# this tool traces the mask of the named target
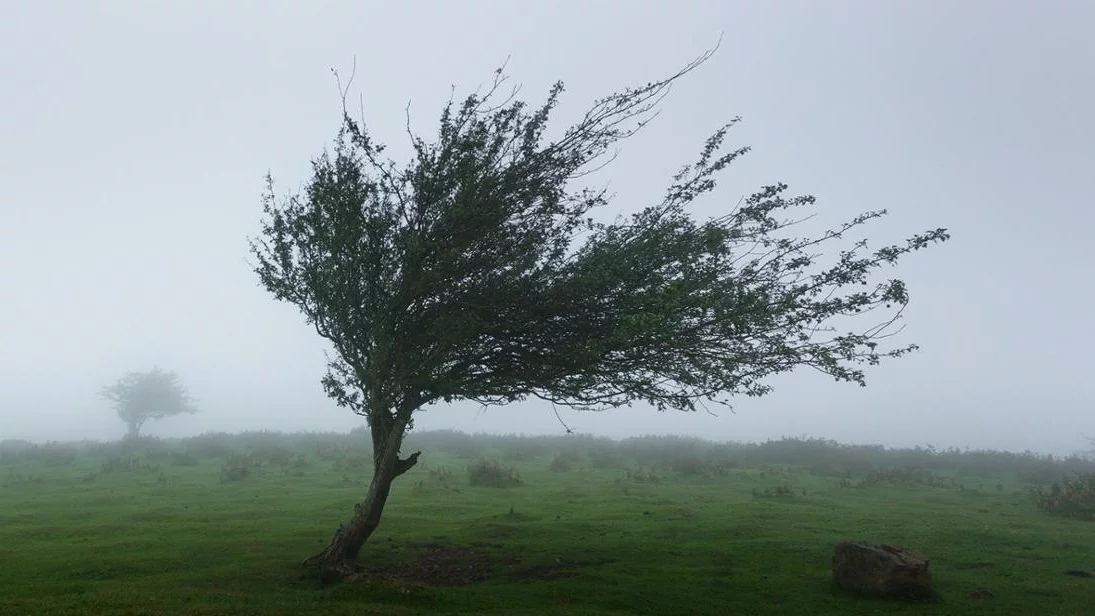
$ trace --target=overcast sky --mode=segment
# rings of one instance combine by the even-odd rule
[[[760,2],[705,1],[401,2],[6,1],[0,37],[0,439],[119,438],[125,428],[96,392],[128,370],[160,366],[178,371],[205,412],[149,424],[146,432],[170,437],[217,429],[346,430],[364,421],[326,400],[320,387],[325,347],[295,309],[261,290],[248,263],[247,239],[258,231],[264,174],[272,171],[281,191],[300,188],[311,159],[330,143],[339,124],[340,102],[331,67],[346,75],[357,58],[352,97],[360,96],[369,127],[397,153],[405,152],[404,111],[409,102],[414,126],[427,135],[453,86],[460,95],[485,84],[503,61],[526,101],[538,102],[555,79],[568,86],[557,119],[563,126],[595,98],[667,75],[723,38],[716,56],[674,88],[655,123],[625,145],[617,162],[598,176],[617,196],[611,212],[630,213],[657,200],[677,167],[694,159],[705,137],[732,116],[743,116],[729,143],[755,149],[724,175],[718,194],[695,208],[697,217],[718,214],[761,185],[785,180],[794,192],[815,194],[826,222],[885,207],[891,215],[867,229],[874,247],[941,225],[952,231],[952,241],[909,257],[898,266],[913,295],[901,341],[921,344],[920,352],[871,370],[865,390],[804,371],[778,378],[772,396],[739,400],[734,413],[662,414],[643,408],[562,416],[575,431],[615,436],[670,432],[741,441],[802,434],[855,442],[1072,452],[1095,434],[1092,285],[1095,173],[1095,3],[1054,1]],[[561,433],[549,406],[523,403],[481,411],[473,404],[434,407],[418,416],[418,427],[500,432]]]

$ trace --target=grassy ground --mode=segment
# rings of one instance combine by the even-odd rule
[[[426,450],[418,467],[399,481],[379,530],[361,556],[366,567],[393,570],[395,578],[323,585],[302,575],[299,560],[321,549],[361,495],[368,469],[353,468],[360,460],[346,453],[321,457],[306,451],[236,473],[230,481],[224,455],[200,457],[164,452],[121,456],[83,451],[74,459],[9,459],[0,465],[0,614],[819,614],[1003,614],[1078,615],[1095,613],[1095,579],[1065,576],[1066,569],[1095,567],[1095,523],[1054,518],[1035,509],[1022,484],[1010,473],[972,475],[936,471],[933,483],[868,482],[817,475],[802,467],[722,465],[691,476],[627,459],[622,468],[594,468],[577,456],[568,471],[552,472],[552,452],[514,460],[495,450],[481,453],[516,468],[525,484],[507,489],[470,486],[466,470],[471,459]],[[895,543],[927,553],[940,599],[934,603],[908,604],[859,598],[834,590],[829,566],[834,543],[848,539]],[[992,599],[971,598],[978,590],[991,590]],[[771,495],[778,486],[791,487],[791,494]]]

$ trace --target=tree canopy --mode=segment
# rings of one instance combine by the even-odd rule
[[[112,385],[104,388],[101,393],[102,397],[112,402],[118,415],[127,425],[126,438],[138,438],[145,422],[151,419],[158,419],[186,413],[196,413],[198,410],[194,402],[180,382],[177,373],[156,367],[149,371],[143,372],[129,372]]]
[[[944,228],[916,234],[901,243],[868,251],[866,239],[854,239],[826,263],[823,247],[843,241],[886,211],[869,211],[819,234],[796,236],[795,227],[815,204],[813,196],[787,196],[787,184],[774,182],[702,221],[690,214],[691,203],[716,189],[716,177],[749,149],[723,147],[736,118],[713,132],[695,161],[681,168],[662,197],[613,223],[597,222],[591,214],[610,201],[605,189],[580,186],[611,161],[612,149],[648,123],[672,84],[708,59],[708,53],[668,78],[601,98],[557,139],[545,138],[548,120],[564,89],[558,82],[537,108],[500,92],[506,78],[498,71],[492,89],[443,106],[436,137],[430,141],[409,132],[413,157],[402,165],[388,158],[361,121],[345,113],[333,150],[315,158],[304,192],[276,199],[272,178],[267,177],[262,234],[251,243],[260,283],[279,300],[291,302],[334,350],[322,385],[333,400],[368,419],[374,446],[374,479],[363,505],[318,560],[330,566],[350,561],[375,527],[392,479],[412,466],[418,455],[399,460],[399,448],[416,410],[434,402],[464,400],[497,405],[533,397],[582,409],[610,408],[642,401],[661,409],[689,411],[706,402],[727,404],[737,395],[765,395],[767,377],[805,365],[842,380],[865,385],[864,367],[915,349],[913,344],[885,346],[910,298],[903,281],[875,277],[906,254],[949,238]]]

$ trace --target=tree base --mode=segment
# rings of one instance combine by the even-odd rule
[[[356,560],[341,558],[332,558],[326,551],[303,560],[301,565],[312,575],[325,584],[333,583],[357,576],[361,573],[362,569]]]

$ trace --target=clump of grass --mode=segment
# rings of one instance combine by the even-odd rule
[[[661,478],[655,471],[653,468],[646,470],[639,468],[637,469],[626,469],[625,474],[625,480],[630,482],[639,483],[659,483]]]
[[[335,458],[331,469],[338,471],[350,471],[363,470],[369,468],[372,464],[372,460],[370,456],[366,455],[354,455],[350,454]]]
[[[453,478],[453,472],[447,467],[429,468],[428,475],[429,480],[447,484],[451,482]]]
[[[36,458],[48,466],[69,466],[73,464],[77,457],[77,450],[75,446],[53,442],[50,442],[38,447],[34,452]]]
[[[935,475],[928,469],[917,467],[904,467],[872,471],[859,483],[859,487],[865,487],[873,485],[886,484],[908,486],[946,487],[946,482],[942,478]]]
[[[219,458],[226,458],[233,454],[233,436],[223,433],[207,433],[187,438],[181,441],[185,452],[200,459]]]
[[[524,484],[514,467],[505,467],[496,461],[481,460],[467,467],[470,486],[484,487],[507,488],[514,487]]]
[[[143,463],[139,457],[135,456],[110,456],[101,464],[101,474],[141,471],[158,471],[159,467]]]
[[[549,466],[550,472],[564,473],[572,471],[575,463],[575,460],[573,456],[568,454],[557,454]]]
[[[245,480],[255,475],[261,468],[261,464],[257,457],[234,454],[228,457],[222,466],[220,478],[222,483],[236,482]]]
[[[19,487],[28,484],[35,484],[40,485],[45,482],[45,478],[41,476],[29,475],[25,475],[21,473],[16,473],[13,469],[9,469],[6,480],[0,483],[0,487],[7,488]]]
[[[622,467],[624,463],[623,457],[615,448],[612,443],[609,443],[589,448],[588,455],[590,466],[595,469],[617,469]]]
[[[252,446],[251,453],[258,458],[271,465],[283,468],[288,468],[292,464],[294,456],[294,451],[287,446],[279,443],[267,442],[260,441]]]
[[[200,460],[195,456],[186,452],[175,452],[172,456],[172,462],[174,466],[197,466],[200,464]]]
[[[0,440],[0,464],[13,464],[19,461],[35,448],[35,444],[26,441],[15,439]]]
[[[285,469],[285,473],[292,476],[299,477],[304,475],[304,471],[312,465],[306,455],[298,454],[293,456],[288,465]]]
[[[1038,508],[1047,513],[1068,518],[1095,521],[1095,473],[1083,473],[1071,478],[1066,478],[1051,485],[1048,489],[1040,486],[1032,487],[1030,492]]]
[[[443,490],[458,491],[452,485],[454,475],[450,468],[444,466],[428,469],[426,479],[419,480],[414,483],[413,488],[414,493],[419,495],[433,492],[439,489]]]
[[[790,497],[795,496],[796,490],[793,486],[786,484],[766,487],[761,491],[755,488],[751,491],[754,498],[767,498]],[[801,488],[797,490],[802,496],[806,496],[807,492],[805,488]]]
[[[689,477],[702,477],[709,478],[727,475],[730,468],[734,468],[738,465],[738,461],[728,458],[707,459],[696,455],[683,455],[670,460],[670,469],[678,475]]]

